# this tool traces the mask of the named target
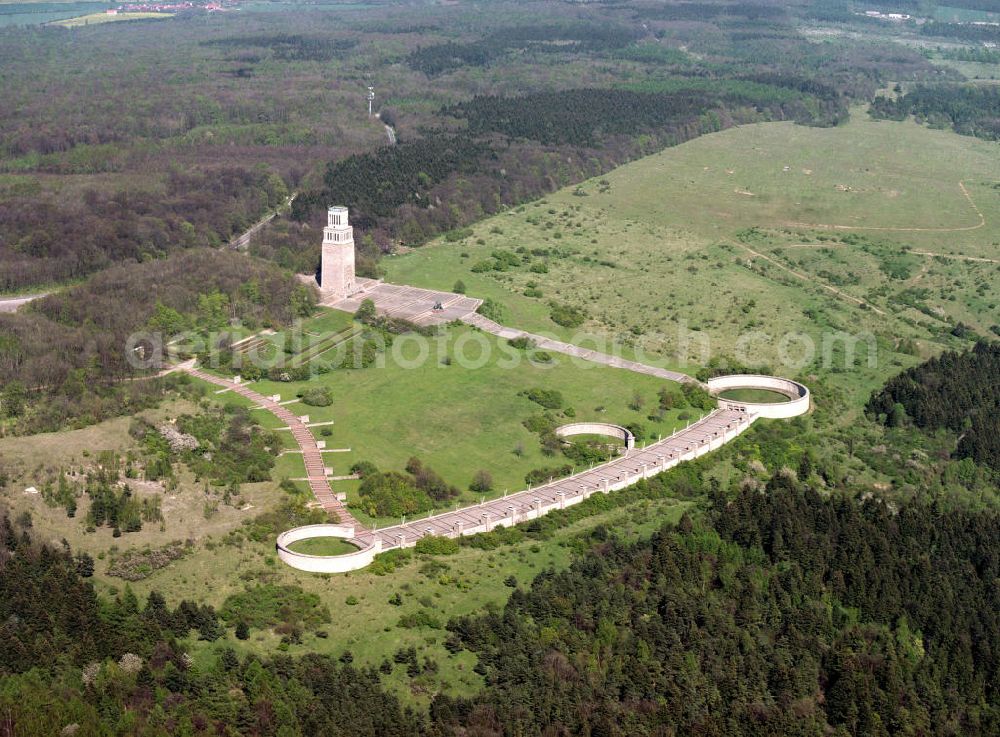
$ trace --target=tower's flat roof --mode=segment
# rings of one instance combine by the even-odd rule
[[[349,209],[345,206],[328,206],[328,211],[346,211]]]

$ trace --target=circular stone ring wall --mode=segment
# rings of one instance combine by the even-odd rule
[[[557,437],[568,437],[578,435],[601,435],[614,437],[624,442],[626,449],[632,450],[635,446],[635,438],[633,433],[625,427],[608,423],[583,422],[564,425],[554,429]]]
[[[789,401],[768,403],[756,402],[745,402],[718,397],[718,407],[725,409],[739,409],[762,418],[785,419],[808,413],[810,402],[810,392],[805,385],[785,378],[762,375],[728,375],[711,378],[705,383],[710,394],[717,395],[725,391],[737,389],[756,389],[765,390],[781,394],[787,397]]]
[[[354,527],[348,525],[316,524],[291,529],[278,536],[276,543],[278,554],[282,561],[292,567],[304,571],[322,573],[341,573],[364,568],[373,562],[374,558],[381,550],[381,539],[377,537],[373,542],[355,552],[332,556],[312,555],[300,553],[290,550],[288,546],[300,540],[329,537],[347,540],[352,540],[355,535]]]

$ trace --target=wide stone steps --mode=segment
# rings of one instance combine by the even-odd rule
[[[188,373],[202,380],[230,390],[252,401],[256,405],[271,412],[289,428],[302,453],[309,488],[320,505],[329,513],[336,516],[342,524],[353,525],[358,534],[367,534],[367,532],[347,509],[345,505],[337,499],[326,477],[324,461],[312,433],[296,415],[273,400],[258,393],[247,387],[194,368],[187,368]]]

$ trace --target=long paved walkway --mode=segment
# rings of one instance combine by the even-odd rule
[[[698,457],[717,448],[745,431],[754,420],[754,416],[738,410],[717,409],[697,422],[667,438],[634,450],[609,462],[547,484],[481,503],[371,532],[357,533],[357,542],[367,545],[380,538],[382,550],[413,545],[420,537],[430,534],[451,537],[488,531],[498,525],[511,526],[580,502],[596,492],[605,493],[625,488],[644,478],[648,478],[669,469],[683,461]]]
[[[353,525],[358,529],[361,527],[342,502],[338,500],[331,488],[325,472],[325,464],[321,450],[318,446],[315,438],[305,423],[296,415],[278,402],[262,395],[245,386],[191,367],[184,368],[191,375],[202,380],[225,388],[252,401],[258,406],[271,412],[289,428],[301,451],[306,470],[307,481],[314,496],[326,511],[335,514],[341,523]]]
[[[508,339],[527,337],[539,348],[609,366],[623,369],[681,383],[694,381],[690,376],[677,372],[636,362],[541,336],[505,326],[474,312],[460,318],[462,322],[503,338]]]

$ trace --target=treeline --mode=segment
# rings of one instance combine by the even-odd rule
[[[488,686],[479,696],[467,701],[438,696],[430,712],[452,734],[660,734],[783,735],[994,734],[1000,726],[997,647],[1000,642],[1000,601],[994,582],[1000,570],[1000,520],[995,513],[944,513],[932,507],[912,505],[895,510],[877,499],[866,502],[820,496],[779,473],[764,493],[745,491],[732,501],[716,497],[714,529],[700,528],[684,517],[676,528],[666,527],[647,541],[627,546],[595,530],[596,549],[564,572],[538,575],[529,591],[515,590],[503,611],[452,621],[448,647],[475,651]]]
[[[901,120],[914,116],[918,121],[934,127],[952,127],[957,133],[993,140],[1000,140],[1000,89],[989,86],[942,86],[921,86],[894,99],[883,96],[876,97],[871,104],[870,113],[875,118]]]
[[[788,12],[784,7],[744,2],[725,3],[684,2],[682,3],[660,4],[641,7],[636,10],[636,17],[644,19],[670,21],[707,21],[722,18],[740,18],[752,20],[787,18]]]
[[[27,286],[77,279],[113,265],[162,256],[167,253],[199,246],[218,246],[249,227],[262,213],[283,203],[288,193],[282,180],[265,168],[228,167],[194,172],[172,171],[166,178],[166,192],[140,190],[109,192],[88,189],[79,201],[53,197],[15,196],[0,198],[0,292],[18,290]]]
[[[788,100],[773,103],[760,94],[760,83],[748,84],[743,92],[738,81],[732,81],[728,90],[714,94],[705,88],[663,93],[624,90],[582,89],[532,94],[515,97],[481,96],[446,109],[445,113],[467,121],[470,132],[478,135],[497,133],[513,138],[531,139],[550,145],[594,146],[606,137],[618,135],[635,135],[649,130],[688,129],[689,137],[720,129],[725,110],[740,106],[755,106],[770,119],[788,118],[782,105]],[[813,94],[821,90],[820,85],[812,85],[809,92]],[[837,100],[837,93],[827,87],[824,91]]]
[[[293,216],[303,220],[311,212],[335,202],[350,205],[352,222],[361,228],[372,227],[380,217],[389,216],[401,205],[410,201],[424,207],[434,204],[425,199],[430,188],[456,172],[473,173],[480,159],[490,151],[488,145],[465,136],[451,136],[441,135],[402,143],[328,164],[322,190],[299,195],[293,203]]]
[[[477,41],[466,43],[449,42],[418,48],[407,57],[407,63],[414,69],[432,76],[466,66],[485,66],[509,53],[517,50],[550,53],[593,52],[621,48],[636,40],[638,35],[630,29],[612,24],[604,25],[589,23],[566,23],[525,26],[515,26],[501,29]]]
[[[928,22],[921,26],[921,34],[929,36],[944,37],[966,41],[979,42],[995,42],[1000,41],[1000,26],[990,25],[980,25],[967,23]],[[997,10],[994,5],[993,11]]]
[[[970,458],[1000,471],[1000,343],[980,343],[966,353],[948,352],[903,372],[889,380],[882,389],[873,394],[866,406],[868,414],[892,426],[901,425],[908,421],[925,430],[947,429],[960,435],[956,452],[959,458]]]
[[[149,373],[143,362],[155,369],[165,354],[164,342],[184,330],[204,334],[225,330],[233,320],[249,326],[281,326],[312,311],[316,294],[287,273],[269,264],[229,251],[199,250],[179,254],[171,258],[110,268],[81,284],[40,299],[19,313],[0,316],[0,421],[7,418],[7,428],[21,433],[55,430],[71,419],[86,425],[125,411],[134,412],[157,398],[163,386],[155,381],[119,382]],[[131,358],[144,359],[136,365]]]
[[[277,33],[267,35],[233,36],[205,41],[202,45],[234,49],[250,47],[268,49],[275,60],[282,61],[328,61],[343,57],[358,45],[358,39],[341,39],[324,36],[308,36],[300,34]]]

